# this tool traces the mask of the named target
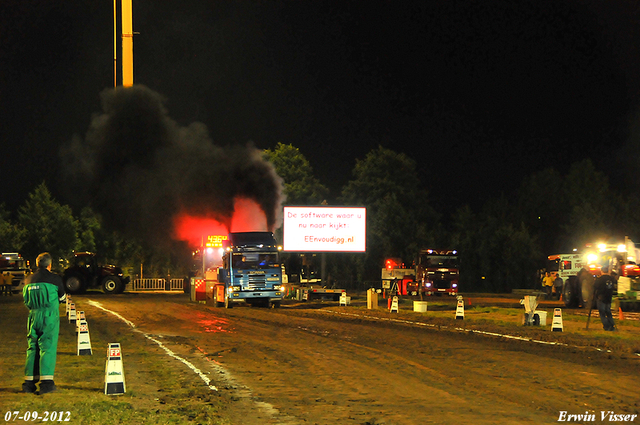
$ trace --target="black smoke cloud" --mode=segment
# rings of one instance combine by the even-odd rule
[[[215,145],[210,138],[206,127],[201,122],[182,127],[169,117],[161,95],[142,85],[135,85],[129,88],[107,89],[101,93],[102,113],[94,116],[84,140],[76,136],[61,152],[68,187],[76,200],[93,207],[115,230],[156,242],[172,236],[172,221],[176,214],[183,212],[214,218],[228,227],[233,213],[234,198],[242,197],[254,200],[265,212],[268,227],[272,230],[279,226],[283,184],[271,164],[263,159],[262,152],[251,145],[223,147]]]

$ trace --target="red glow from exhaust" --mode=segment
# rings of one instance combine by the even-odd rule
[[[236,198],[234,205],[234,213],[231,222],[231,232],[267,231],[267,219],[265,214],[259,205],[253,200],[245,198]]]
[[[200,247],[209,235],[227,235],[231,232],[268,231],[266,216],[260,207],[255,201],[244,198],[236,198],[234,205],[234,213],[231,220],[230,229],[215,219],[210,216],[194,216],[185,211],[182,212],[173,219],[175,239],[187,241],[191,247]]]
[[[206,241],[207,236],[212,235],[226,235],[229,233],[226,227],[214,219],[207,217],[198,217],[192,216],[187,213],[182,213],[174,218],[174,231],[176,239],[186,241],[193,247],[200,247],[203,243],[203,237]]]

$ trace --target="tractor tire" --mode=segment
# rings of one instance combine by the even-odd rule
[[[123,292],[124,286],[121,280],[116,276],[108,276],[103,279],[101,283],[103,292],[106,294],[117,294]]]
[[[577,292],[577,282],[575,278],[570,278],[565,281],[563,286],[563,290],[562,295],[564,301],[565,307],[570,308],[576,308],[579,303]]]
[[[595,308],[596,304],[593,296],[595,279],[593,275],[584,269],[580,271],[577,277],[579,282],[579,286],[580,290],[579,297],[580,304],[586,309],[591,308]]]
[[[86,291],[86,285],[84,281],[81,277],[75,275],[71,275],[66,278],[64,282],[65,291],[69,294],[80,294]]]

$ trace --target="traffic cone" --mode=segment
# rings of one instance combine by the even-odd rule
[[[619,320],[624,320],[624,315],[622,310],[620,306],[619,308]]]
[[[472,302],[470,297],[468,300],[468,305],[471,306],[472,306]]]
[[[559,308],[554,308],[554,313],[552,325],[552,331],[556,331],[561,332],[563,331],[563,325],[561,309]]]
[[[77,341],[77,355],[92,355],[92,351],[89,333],[87,321],[85,320],[79,320],[79,329]]]
[[[115,395],[124,394],[126,391],[126,387],[123,366],[121,348],[119,343],[109,343],[107,353],[107,357],[105,375],[105,394],[110,395]]]

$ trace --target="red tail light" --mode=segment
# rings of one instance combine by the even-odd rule
[[[629,264],[624,267],[623,272],[623,276],[640,276],[640,266],[639,266],[635,264]]]

